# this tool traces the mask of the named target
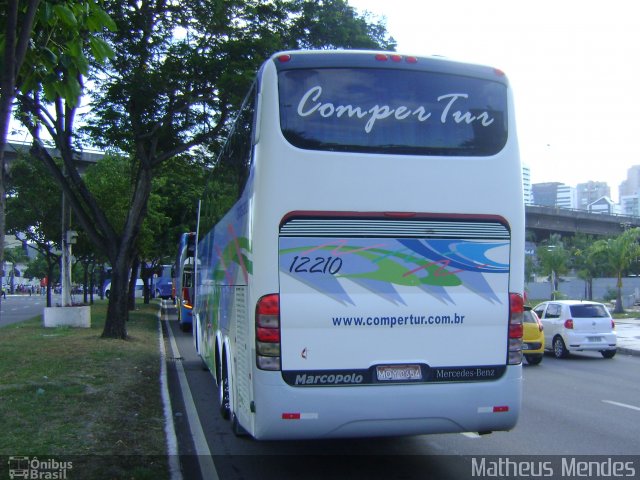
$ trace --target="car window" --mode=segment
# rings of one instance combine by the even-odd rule
[[[559,318],[561,314],[561,305],[557,304],[549,304],[546,311],[545,318]]]
[[[608,318],[609,314],[604,305],[596,304],[585,304],[583,305],[574,305],[570,307],[571,315],[574,318]]]
[[[531,310],[525,310],[524,312],[523,321],[526,323],[537,323],[536,316],[536,314]]]
[[[540,319],[541,318],[543,317],[544,307],[544,305],[533,310],[537,315]]]

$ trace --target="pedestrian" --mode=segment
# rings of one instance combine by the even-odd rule
[[[4,287],[2,287],[1,290],[1,295],[5,300],[6,298],[6,292]]]

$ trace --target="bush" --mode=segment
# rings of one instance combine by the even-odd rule
[[[614,301],[617,299],[617,290],[618,289],[609,287],[606,292],[603,298],[605,302],[609,302]]]

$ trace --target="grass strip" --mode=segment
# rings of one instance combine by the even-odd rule
[[[0,473],[6,467],[9,456],[36,457],[41,461],[51,458],[61,460],[73,459],[73,468],[66,477],[91,479],[116,478],[157,479],[168,478],[163,410],[159,385],[160,359],[158,348],[158,304],[140,305],[131,313],[127,327],[130,338],[126,341],[100,338],[104,325],[107,303],[102,301],[91,306],[91,328],[43,328],[41,317],[0,328],[0,457]]]

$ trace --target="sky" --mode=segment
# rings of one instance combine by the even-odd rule
[[[540,0],[534,1],[498,0],[347,0],[360,13],[366,11],[386,19],[387,31],[396,41],[398,53],[416,55],[438,55],[461,61],[489,65],[503,70],[509,79],[514,95],[521,160],[530,167],[532,183],[558,181],[572,186],[589,181],[604,181],[610,185],[612,198],[618,201],[618,188],[632,165],[640,165],[640,16],[633,0]]]

